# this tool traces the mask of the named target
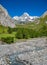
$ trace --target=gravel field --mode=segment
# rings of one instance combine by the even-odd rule
[[[1,45],[1,41],[0,44],[0,65],[47,65],[47,39],[45,38],[38,38],[34,39],[30,40],[32,39],[28,40],[24,41],[26,42],[17,42],[13,44],[9,45],[5,44],[6,45]]]

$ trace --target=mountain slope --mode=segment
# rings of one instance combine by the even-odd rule
[[[42,17],[45,18],[43,17],[47,16],[47,11],[46,11],[42,14],[41,18]]]
[[[12,19],[9,15],[6,9],[1,5],[0,6],[0,25],[12,27],[12,28],[15,27],[14,21]]]

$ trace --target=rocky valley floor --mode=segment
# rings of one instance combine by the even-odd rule
[[[19,44],[19,42],[9,45],[5,44],[7,45],[0,45],[0,65],[47,65],[47,39],[45,38],[38,38],[34,39],[30,40],[32,39],[28,40],[24,41],[26,42],[20,42]]]

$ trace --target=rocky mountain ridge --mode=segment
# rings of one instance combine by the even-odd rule
[[[14,21],[13,20],[9,15],[6,9],[0,4],[0,25],[1,25],[9,27],[13,27],[11,28],[15,27]]]

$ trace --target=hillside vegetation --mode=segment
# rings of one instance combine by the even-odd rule
[[[15,39],[26,39],[30,38],[43,37],[47,37],[47,14],[43,19],[42,17],[38,20],[36,21],[38,22],[34,22],[25,24],[18,24],[17,23],[16,28],[5,27],[1,25],[0,26],[0,40],[5,41],[3,42],[11,43],[15,41],[17,40]]]

